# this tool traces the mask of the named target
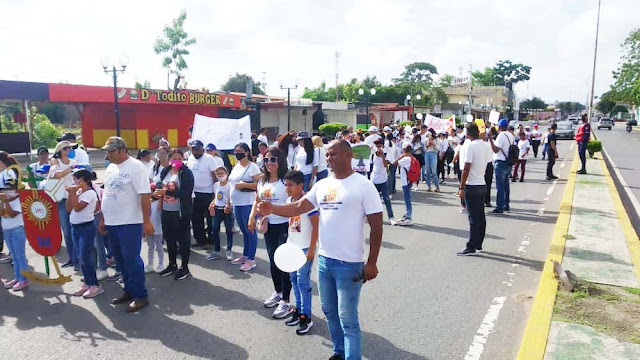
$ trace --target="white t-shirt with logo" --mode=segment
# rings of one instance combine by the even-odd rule
[[[378,193],[374,185],[365,176],[355,173],[344,179],[336,179],[333,174],[319,182],[303,197],[319,210],[319,254],[326,257],[348,262],[365,262],[365,241],[364,226],[366,215],[381,213],[383,209]]]
[[[53,177],[57,172],[61,172],[66,170],[69,168],[73,168],[78,165],[77,161],[73,159],[69,159],[69,164],[64,164],[61,159],[57,159],[57,165],[51,166],[49,173],[49,178],[53,178]],[[72,172],[60,179],[56,179],[62,182],[62,188],[72,185]],[[67,200],[68,196],[68,192],[64,191],[62,198]]]
[[[231,201],[234,206],[245,206],[252,205],[255,199],[256,195],[255,191],[245,192],[235,189],[235,184],[236,184],[242,181],[250,183],[254,182],[253,177],[261,173],[258,167],[255,163],[250,162],[246,168],[238,162],[233,168],[231,173],[228,178],[228,180],[231,184]]]
[[[130,157],[121,164],[110,163],[105,172],[104,191],[102,203],[102,212],[104,217],[105,225],[112,226],[131,224],[143,224],[143,217],[141,205],[141,194],[150,194],[150,184],[146,167],[136,159]]]
[[[70,214],[70,224],[80,224],[89,222],[94,220],[94,215],[97,203],[98,197],[96,191],[89,189],[83,192],[80,190],[78,190],[78,201],[83,202],[87,204],[82,210],[78,211],[73,210]]]
[[[270,202],[275,205],[285,205],[287,198],[286,189],[283,180],[278,179],[274,182],[264,182],[262,179],[258,181],[257,190],[258,197],[263,201]],[[270,224],[280,224],[288,222],[288,218],[272,214],[267,216]]]
[[[374,154],[372,155],[373,161],[373,167],[370,178],[373,184],[380,184],[385,183],[388,179],[387,169],[384,165],[383,158]],[[391,155],[387,154],[386,159],[389,161],[390,156]]]
[[[411,158],[412,157],[408,156],[398,160],[398,167],[400,171],[401,186],[406,186],[409,184],[407,176],[411,166]]]
[[[530,145],[530,144],[529,140],[525,139],[526,140],[520,140],[517,145],[519,150],[519,159],[522,160],[526,160],[528,156],[527,151]]]
[[[289,224],[288,237],[287,241],[296,245],[303,249],[308,249],[311,243],[312,225],[310,218],[311,216],[318,215],[318,210],[315,209],[311,211],[288,219]],[[292,203],[292,199],[290,196],[286,201],[286,203]]]
[[[221,185],[218,181],[214,185],[214,196],[215,206],[219,208],[224,208],[230,200],[231,185],[228,181],[225,185]]]
[[[214,176],[212,174],[220,165],[213,156],[205,153],[197,160],[192,153],[189,157],[187,163],[188,168],[193,172],[194,178],[194,187],[193,192],[198,193],[205,193],[209,194],[213,193]]]
[[[314,155],[311,164],[307,164],[307,154],[304,148],[300,147],[296,154],[294,161],[294,168],[301,172],[305,175],[311,174],[314,166],[319,166],[318,152],[314,150]]]
[[[498,135],[495,141],[495,146],[502,149],[494,153],[493,158],[494,161],[506,161],[506,154],[508,157],[509,151],[509,147],[515,143],[515,136],[511,134],[507,131],[501,131]]]
[[[486,144],[483,140],[479,139],[472,141],[468,140],[463,145],[461,151],[461,158],[464,157],[464,163],[462,161],[460,165],[464,168],[463,164],[471,164],[466,184],[469,185],[486,185],[484,177],[487,166],[488,160],[487,158],[489,154],[486,149]]]
[[[21,206],[19,198],[17,198],[9,202],[9,205],[12,210],[18,212],[17,216],[11,217],[2,217],[2,229],[8,230],[16,228],[24,225]]]

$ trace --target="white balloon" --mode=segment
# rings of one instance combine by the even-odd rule
[[[279,246],[276,250],[274,254],[274,261],[277,267],[281,270],[288,273],[293,272],[298,270],[307,262],[307,258],[302,249],[298,246],[292,243],[287,242]]]

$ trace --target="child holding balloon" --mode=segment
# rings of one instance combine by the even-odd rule
[[[315,253],[318,236],[318,211],[315,209],[311,211],[289,219],[288,242],[298,246],[306,253],[307,261],[299,270],[290,273],[291,282],[296,301],[296,308],[292,317],[286,321],[286,325],[291,326],[299,325],[295,332],[299,335],[307,334],[313,325],[311,318],[311,309],[312,291],[310,279],[312,263],[315,257]],[[304,194],[303,188],[304,184],[304,175],[299,171],[289,171],[285,176],[285,183],[286,191],[289,196],[287,203],[298,201]]]

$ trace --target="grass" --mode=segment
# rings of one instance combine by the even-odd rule
[[[575,236],[568,234],[564,235],[563,234],[563,238],[566,240],[575,240],[576,238]]]
[[[631,294],[638,295],[640,296],[640,289],[634,288],[625,287],[624,290]]]

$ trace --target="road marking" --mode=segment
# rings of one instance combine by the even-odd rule
[[[471,344],[465,357],[465,360],[475,360],[480,359],[481,356],[488,337],[492,332],[496,321],[505,302],[508,297],[504,296],[494,298],[491,305],[474,337],[472,344]]]
[[[640,203],[629,187],[612,158],[606,151],[603,146],[602,152],[607,158],[608,161],[611,165],[620,183],[631,202],[634,209],[637,215],[640,216]]]

